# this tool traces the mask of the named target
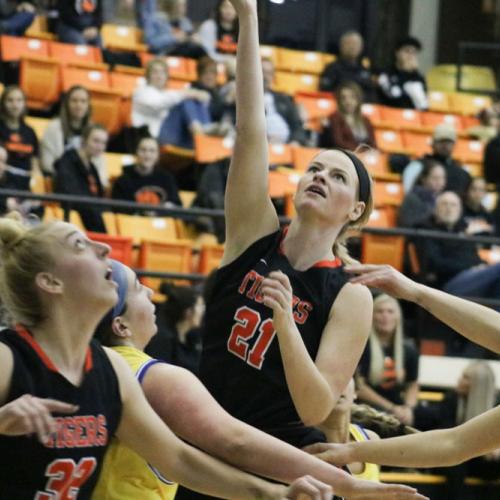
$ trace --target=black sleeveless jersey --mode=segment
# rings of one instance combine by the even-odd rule
[[[80,386],[76,387],[60,374],[41,348],[26,330],[20,328],[16,331],[8,330],[0,332],[0,341],[8,345],[13,354],[14,364],[10,391],[5,404],[27,393],[42,398],[51,398],[78,405],[79,409],[73,414],[68,415],[54,414],[57,424],[57,431],[52,434],[46,444],[42,445],[35,436],[0,436],[0,500],[60,500],[89,499],[98,477],[105,451],[119,424],[122,407],[117,377],[105,352],[96,342],[92,342],[87,352],[84,377]]]
[[[296,271],[280,249],[284,231],[277,231],[255,242],[233,262],[217,271],[211,295],[207,305],[203,335],[203,347],[200,371],[200,378],[219,403],[232,415],[283,440],[300,447],[315,441],[325,440],[324,435],[315,429],[305,427],[298,415],[287,386],[279,347],[272,323],[272,310],[263,304],[260,287],[264,277],[274,270],[280,270],[289,277],[293,291],[293,309],[295,322],[310,356],[314,360],[317,354],[323,330],[328,320],[331,307],[339,292],[348,279],[339,260],[319,262],[306,271]]]

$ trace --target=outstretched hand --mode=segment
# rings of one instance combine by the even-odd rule
[[[353,283],[357,283],[371,287],[377,288],[396,298],[412,301],[416,301],[419,285],[389,265],[377,265],[366,264],[362,265],[351,265],[345,267],[345,271],[353,276],[350,281]]]
[[[26,394],[0,407],[0,434],[11,436],[16,436],[30,434],[36,434],[40,442],[44,444],[50,435],[56,431],[56,424],[51,412],[70,414],[78,410],[78,406],[55,400],[38,398],[28,394]]]
[[[307,475],[297,479],[290,485],[284,498],[288,500],[330,500],[333,496],[332,488],[328,485],[310,476]]]

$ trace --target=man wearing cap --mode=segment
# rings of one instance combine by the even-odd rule
[[[409,163],[405,168],[402,175],[402,181],[405,192],[409,192],[423,169],[423,164],[422,160],[427,158],[439,162],[445,169],[447,178],[446,191],[453,191],[462,197],[470,182],[471,178],[468,172],[464,169],[462,165],[453,159],[452,155],[456,140],[456,131],[451,125],[445,124],[440,124],[434,129],[432,143],[432,154],[425,155],[423,159],[415,160]]]
[[[427,93],[427,88],[424,76],[420,72],[418,68],[418,54],[421,50],[422,46],[419,40],[413,37],[406,37],[399,41],[395,49],[395,62],[393,66],[386,71],[381,73],[378,80],[379,88],[379,98],[381,103],[392,107],[424,110],[428,108]]]

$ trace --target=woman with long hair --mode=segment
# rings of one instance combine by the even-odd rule
[[[133,271],[119,262],[112,261],[112,277],[118,285],[119,305],[107,314],[97,329],[98,338],[123,357],[141,384],[146,397],[162,419],[176,434],[201,449],[229,463],[260,475],[287,482],[292,478],[307,472],[334,486],[336,490],[346,488],[349,498],[358,498],[356,488],[366,484],[312,459],[302,452],[233,418],[219,406],[195,376],[183,369],[149,357],[143,351],[144,347],[156,333],[154,306],[151,301],[152,291],[141,285]],[[178,485],[166,482],[142,459],[128,449],[118,440],[114,440],[105,462],[100,480],[95,493],[96,499],[119,500],[123,498],[156,498],[171,499]],[[394,498],[422,498],[406,489],[391,486],[378,488],[378,494],[368,498],[385,498],[391,489]],[[197,498],[191,493],[183,497],[184,492],[180,491],[175,498]]]
[[[0,295],[17,328],[2,331],[0,338],[0,489],[2,498],[90,498],[99,475],[105,453],[113,435],[167,477],[202,492],[225,498],[296,498],[300,492],[312,493],[310,498],[327,499],[330,492],[320,483],[300,480],[291,488],[269,483],[239,471],[196,450],[175,437],[152,409],[126,363],[117,353],[101,348],[92,338],[101,319],[113,306],[122,309],[108,256],[110,249],[107,245],[91,241],[75,226],[61,222],[44,224],[28,229],[14,220],[0,219]]]
[[[418,351],[404,339],[402,310],[397,300],[385,294],[381,294],[375,298],[373,306],[373,322],[367,348],[360,362],[358,373],[358,395],[360,400],[393,414],[402,422],[407,425],[413,425],[413,409],[417,403],[419,386],[417,381],[418,377]]]
[[[78,149],[81,144],[81,138],[83,130],[90,124],[92,112],[89,91],[84,87],[79,85],[75,85],[66,92],[61,102],[60,112],[58,117],[54,118],[47,126],[40,143],[41,164],[43,172],[47,175],[54,175],[54,164],[63,154],[68,149]]]
[[[337,109],[332,115],[330,119],[329,126],[323,135],[324,139],[323,147],[337,147],[355,151],[357,147],[363,144],[371,147],[376,148],[376,141],[373,127],[369,119],[362,114],[361,107],[363,103],[363,92],[360,86],[356,82],[349,81],[340,84],[336,91],[337,105]]]

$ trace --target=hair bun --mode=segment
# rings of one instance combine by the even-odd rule
[[[26,233],[26,229],[21,222],[21,217],[16,211],[0,219],[0,247],[2,251],[9,251],[15,244],[19,242]]]

